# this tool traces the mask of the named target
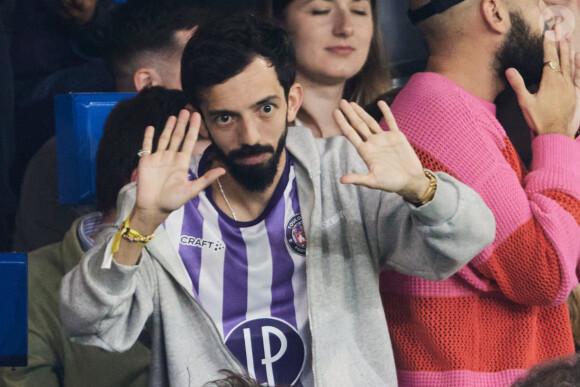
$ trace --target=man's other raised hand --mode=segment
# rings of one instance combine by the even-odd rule
[[[399,194],[408,201],[414,202],[425,193],[429,185],[429,180],[426,176],[420,161],[404,134],[399,130],[395,120],[388,106],[384,101],[380,101],[378,105],[390,130],[384,132],[376,121],[356,103],[342,100],[339,105],[340,109],[334,111],[333,116],[344,135],[355,147],[368,168],[368,174],[347,174],[340,179],[343,184],[355,184]]]

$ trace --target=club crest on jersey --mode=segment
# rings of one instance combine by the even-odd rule
[[[307,242],[305,233],[301,214],[297,214],[292,217],[286,226],[286,231],[285,233],[286,241],[290,248],[296,253],[304,256],[306,252]]]
[[[225,344],[232,353],[246,368],[249,374],[260,383],[266,383],[270,386],[279,385],[294,385],[299,379],[304,367],[306,356],[306,348],[304,342],[295,328],[286,322],[280,319],[270,317],[244,321],[236,326],[226,337]]]

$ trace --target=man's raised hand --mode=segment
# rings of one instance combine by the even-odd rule
[[[197,195],[226,171],[222,168],[217,168],[207,171],[204,175],[193,181],[189,181],[189,169],[200,126],[201,120],[199,113],[190,114],[187,110],[182,110],[177,118],[173,116],[168,119],[158,142],[157,149],[153,152],[153,143],[154,127],[148,127],[145,132],[142,150],[151,153],[143,155],[139,162],[137,184],[137,198],[132,218],[148,225],[146,232],[153,232],[167,217],[173,211],[179,208]],[[186,132],[188,124],[190,129]]]
[[[547,134],[562,134],[572,138],[578,130],[579,113],[575,113],[575,109],[580,102],[580,54],[573,54],[572,37],[562,38],[561,27],[557,25],[554,32],[559,44],[544,36],[544,67],[541,82],[537,94],[532,94],[527,90],[524,80],[516,69],[511,68],[506,71],[506,76],[517,97],[524,116],[529,127],[538,135]]]
[[[385,132],[376,121],[358,105],[342,100],[339,105],[340,109],[334,110],[333,117],[345,136],[355,147],[368,168],[369,174],[347,174],[340,179],[343,184],[355,184],[391,192],[397,193],[412,202],[423,195],[429,185],[429,180],[426,176],[420,161],[403,133],[399,130],[395,120],[385,101],[381,101],[377,104],[381,110],[390,130]]]

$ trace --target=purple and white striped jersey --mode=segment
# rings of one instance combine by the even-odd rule
[[[211,186],[180,209],[172,213],[165,223],[165,227],[192,280],[194,295],[211,317],[227,346],[249,373],[261,383],[306,386],[313,385],[311,365],[310,337],[307,308],[305,262],[306,240],[300,212],[295,176],[291,158],[288,153],[284,172],[270,202],[262,214],[253,222],[236,222],[214,205]],[[207,151],[199,162],[192,167],[191,178],[203,175]]]

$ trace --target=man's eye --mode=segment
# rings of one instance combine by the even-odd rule
[[[274,105],[272,104],[265,104],[267,105],[263,105],[260,109],[261,112],[265,114],[271,114],[274,110]]]
[[[231,121],[231,116],[227,114],[222,114],[218,116],[217,115],[216,120],[215,118],[216,123],[220,124],[229,123],[227,122]]]
[[[318,10],[316,9],[311,11],[311,14],[316,16],[317,15],[325,15],[330,13],[330,10],[326,9],[322,9]]]

